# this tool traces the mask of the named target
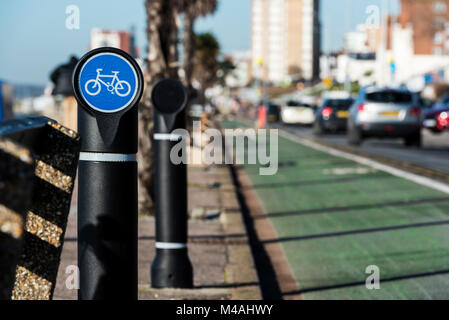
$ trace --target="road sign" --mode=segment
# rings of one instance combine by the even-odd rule
[[[328,77],[324,79],[323,80],[323,84],[327,87],[325,88],[330,88],[332,86],[333,82],[332,78]]]
[[[391,57],[389,61],[390,65],[391,72],[394,73],[396,70],[396,63],[394,59],[394,58]]]
[[[80,71],[76,76],[75,86],[80,97],[85,103],[85,105],[101,113],[113,113],[121,111],[132,105],[135,98],[139,90],[138,72],[135,69],[139,67],[133,63],[125,56],[116,52],[101,52],[101,51],[80,62],[81,65],[76,68]]]

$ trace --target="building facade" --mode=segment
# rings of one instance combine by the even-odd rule
[[[376,53],[377,57],[376,82],[381,85],[399,85],[404,84],[413,90],[419,91],[423,89],[425,85],[442,80],[448,80],[449,70],[449,0],[401,0],[401,11],[398,17],[389,17],[383,28],[387,30],[382,33],[382,41]]]
[[[319,73],[320,39],[319,6],[319,0],[252,0],[251,42],[252,52],[252,66],[253,78],[260,79],[274,83],[278,83],[288,80],[304,79],[309,81],[318,79]]]
[[[90,36],[90,50],[101,47],[112,47],[120,49],[128,53],[135,58],[139,57],[138,56],[138,50],[135,45],[135,41],[133,31],[104,30],[96,28],[92,28]]]
[[[414,53],[420,55],[445,55],[449,54],[449,0],[401,0],[401,13],[398,20],[403,29],[412,26],[413,35]]]

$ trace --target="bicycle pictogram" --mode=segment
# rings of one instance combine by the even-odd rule
[[[112,75],[107,75],[101,74],[102,69],[96,69],[97,74],[96,79],[91,79],[85,83],[85,89],[88,94],[92,96],[95,96],[99,94],[101,90],[101,84],[105,85],[108,91],[112,94],[116,94],[121,97],[125,97],[129,94],[131,90],[131,86],[128,82],[124,80],[120,80],[118,77],[119,71],[112,71]],[[112,79],[108,82],[104,81],[105,77],[106,78]]]

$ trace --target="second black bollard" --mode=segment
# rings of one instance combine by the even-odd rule
[[[156,255],[151,268],[151,285],[155,288],[193,288],[193,270],[188,255],[187,238],[187,163],[175,164],[170,157],[171,149],[182,140],[180,136],[172,133],[176,129],[185,129],[185,107],[187,99],[187,91],[180,81],[171,79],[158,81],[153,88],[151,97],[154,107],[154,137],[155,187],[156,235]]]
[[[80,273],[80,288],[78,294],[79,300],[137,300],[137,164],[136,160],[137,146],[137,106],[143,91],[143,79],[140,68],[132,57],[120,50],[112,48],[99,48],[91,51],[81,58],[74,71],[73,78],[73,85],[78,104],[78,127],[82,142],[79,165],[78,210],[78,262]]]

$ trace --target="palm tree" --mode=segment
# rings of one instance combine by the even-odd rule
[[[148,55],[146,75],[146,89],[141,103],[139,106],[139,152],[138,156],[139,168],[139,207],[141,212],[148,213],[152,211],[153,205],[153,173],[152,150],[153,120],[153,110],[150,98],[150,92],[153,85],[159,80],[163,78],[178,78],[178,70],[179,66],[178,57],[178,36],[179,22],[178,24],[179,5],[178,0],[145,0],[145,5],[147,20]]]
[[[219,43],[213,34],[207,32],[198,34],[195,37],[195,47],[193,63],[193,77],[200,84],[199,93],[199,97],[203,98],[206,89],[214,85],[217,80],[217,72],[220,67],[220,63],[218,60],[220,49]]]
[[[184,79],[186,86],[191,90],[191,85],[193,70],[192,62],[194,57],[194,21],[199,17],[214,12],[217,7],[218,0],[145,0],[145,6],[147,21],[148,55],[146,75],[146,88],[142,102],[139,107],[139,122],[140,130],[138,159],[139,163],[139,207],[141,212],[151,212],[153,207],[152,197],[153,191],[152,137],[153,131],[153,111],[150,99],[150,92],[153,85],[162,78],[178,78],[179,63],[178,46],[179,14],[184,13],[184,34],[183,45],[185,78]]]
[[[195,20],[199,17],[208,15],[215,12],[218,6],[218,0],[179,0],[179,7],[182,12],[184,17],[183,28],[183,67],[185,75],[184,79],[186,86],[190,89],[192,88],[193,62],[195,51],[195,37],[194,28]]]

